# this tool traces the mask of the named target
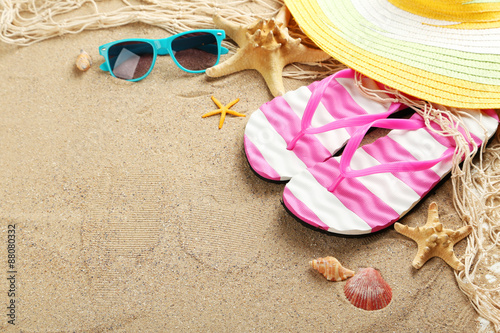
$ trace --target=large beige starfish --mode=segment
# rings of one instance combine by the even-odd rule
[[[450,229],[444,229],[442,224],[439,220],[437,204],[433,201],[429,206],[427,223],[422,227],[412,228],[396,222],[394,226],[396,231],[414,240],[418,246],[418,252],[412,264],[416,269],[421,268],[426,261],[433,257],[440,257],[455,270],[460,270],[464,269],[464,265],[458,260],[453,251],[454,245],[472,232],[472,226],[465,226],[455,231]]]
[[[327,60],[330,56],[321,50],[310,48],[301,43],[301,38],[291,38],[287,28],[290,18],[290,13],[284,5],[275,18],[268,20],[260,20],[252,24],[245,26],[231,22],[217,15],[214,20],[216,26],[225,30],[228,36],[238,44],[239,48],[234,56],[218,65],[206,70],[206,74],[211,77],[218,77],[248,69],[255,69],[262,74],[273,96],[283,95],[285,91],[282,78],[283,67],[288,64],[296,62],[315,62]]]
[[[240,113],[229,109],[231,107],[236,104],[239,100],[239,98],[229,103],[228,105],[224,106],[213,96],[211,97],[214,102],[219,108],[219,109],[209,112],[201,116],[203,118],[217,114],[221,114],[221,115],[218,128],[221,129],[223,125],[225,118],[226,114],[230,114],[236,116],[243,117],[247,116],[245,115]]]

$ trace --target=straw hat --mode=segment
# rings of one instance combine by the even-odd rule
[[[320,48],[349,67],[388,86],[421,99],[453,107],[476,108],[500,108],[500,1],[488,0],[285,0],[286,5],[301,28]]]

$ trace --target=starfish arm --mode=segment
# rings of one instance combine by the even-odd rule
[[[215,110],[204,114],[203,116],[202,114],[202,118],[203,118],[215,115],[221,113],[221,112],[220,108],[219,110]]]
[[[452,245],[451,247],[444,249],[443,253],[442,253],[438,256],[441,258],[450,266],[455,270],[463,270],[465,267],[463,263],[458,260],[453,251]]]
[[[428,247],[424,245],[425,246],[419,246],[418,249],[417,253],[412,263],[412,266],[417,269],[420,269],[428,260],[434,256],[432,250]]]
[[[271,93],[274,97],[283,95],[285,92],[284,84],[283,83],[282,74],[283,66],[272,61],[271,61],[265,66],[256,68],[261,74],[264,78],[269,89]]]
[[[433,202],[429,205],[428,212],[428,216],[427,220],[426,225],[430,225],[435,223],[439,223],[439,219],[437,203]]]
[[[245,57],[246,52],[241,49],[239,49],[236,54],[231,57],[218,65],[207,69],[205,73],[210,77],[219,77],[223,76],[244,70],[253,68],[249,62],[247,57]]]
[[[403,229],[407,229],[408,227],[398,222],[397,221],[394,225],[394,229],[399,233],[403,233],[402,232]]]
[[[219,123],[218,128],[221,129],[223,125],[225,119],[226,113],[224,110],[221,114],[220,120]]]
[[[288,63],[299,62],[305,63],[310,62],[316,62],[325,61],[331,58],[331,56],[322,50],[310,48],[304,45],[300,44],[295,48],[294,52],[291,52],[288,57]]]
[[[213,96],[211,96],[212,101],[216,104],[219,109],[222,109],[223,107],[223,106],[218,99]]]
[[[395,230],[399,233],[417,242],[418,250],[416,255],[412,263],[412,266],[417,269],[421,268],[425,262],[431,258],[431,251],[429,247],[425,246],[421,246],[418,240],[419,240],[420,236],[417,229],[409,227],[398,222],[397,221],[394,225]]]
[[[244,45],[245,41],[245,32],[242,25],[232,22],[223,18],[219,15],[215,15],[213,18],[214,23],[216,27],[225,30],[226,34],[237,43],[240,47]]]
[[[472,233],[473,229],[470,225],[467,225],[455,231],[450,235],[450,239],[453,244],[457,243],[458,242],[466,237]]]
[[[418,233],[417,233],[415,228],[409,227],[398,222],[397,221],[394,225],[395,230],[399,233],[411,239],[416,241],[418,237]]]
[[[239,98],[238,98],[234,100],[224,107],[227,109],[231,108],[233,106],[237,103],[239,102]]]
[[[246,117],[246,115],[232,110],[227,110],[227,114],[228,114],[241,117]]]

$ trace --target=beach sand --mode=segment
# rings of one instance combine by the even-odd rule
[[[118,80],[98,68],[104,59],[98,55],[98,45],[128,37],[158,38],[166,35],[162,29],[138,23],[121,27],[66,35],[24,47],[0,43],[0,245],[0,280],[1,330],[16,332],[248,332],[473,332],[478,330],[477,314],[464,294],[458,288],[453,271],[440,257],[429,260],[419,271],[410,266],[417,250],[415,242],[395,232],[393,228],[367,237],[351,238],[336,237],[307,228],[286,212],[280,201],[284,185],[263,181],[249,168],[243,148],[243,133],[250,114],[272,98],[261,76],[252,69],[220,78],[183,72],[167,57],[159,58],[152,73],[138,84]],[[351,270],[375,266],[393,289],[393,301],[383,310],[365,311],[352,306],[343,294],[344,282],[330,282],[309,267],[309,260],[332,255]],[[399,222],[414,227],[425,223],[430,202],[438,202],[442,224],[453,230],[462,224],[452,205],[450,179],[446,179]],[[223,128],[218,130],[219,115],[202,119],[201,115],[216,108],[211,95],[226,104],[240,97],[233,110],[246,114],[246,118],[227,116]],[[88,72],[78,72],[73,64],[82,47],[91,55],[95,63]],[[7,265],[9,225],[15,227],[15,274]],[[293,90],[312,81],[285,79],[286,90]],[[15,325],[8,323],[9,301],[15,299]],[[15,297],[8,297],[11,276],[15,275]],[[466,244],[464,240],[454,247],[458,257],[464,253]]]

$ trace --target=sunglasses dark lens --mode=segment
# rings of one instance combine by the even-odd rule
[[[206,70],[206,69],[215,65],[217,61],[219,49],[218,46],[217,41],[214,35],[210,33],[199,32],[197,33],[192,33],[183,35],[176,38],[172,41],[172,48],[175,58],[180,65],[187,70],[196,71]]]
[[[116,77],[121,79],[130,80],[139,78],[145,75],[151,68],[153,61],[154,51],[152,45],[144,42],[123,42],[111,46],[108,51],[108,57],[111,69],[111,70]]]

